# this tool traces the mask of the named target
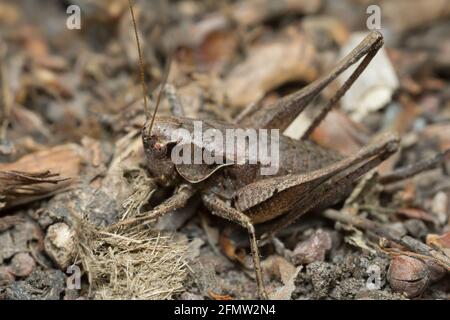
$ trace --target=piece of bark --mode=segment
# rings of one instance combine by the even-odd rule
[[[428,222],[434,223],[435,221],[434,217],[429,213],[421,209],[415,208],[401,208],[397,210],[397,214],[401,216],[403,216],[410,219],[415,219],[422,220]]]
[[[78,182],[80,174],[83,158],[82,148],[75,144],[65,144],[27,155],[12,163],[0,163],[0,208],[2,209],[26,203],[47,197],[66,190],[71,186]]]
[[[0,171],[0,208],[7,208],[16,205],[22,204],[45,196],[49,194],[53,194],[55,187],[59,182],[63,182],[65,179],[58,178],[58,174],[53,174],[49,171],[31,173],[18,171]],[[51,191],[49,187],[43,187],[44,183],[46,185],[52,186]]]

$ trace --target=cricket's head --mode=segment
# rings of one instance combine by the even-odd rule
[[[167,65],[156,102],[152,117],[149,119],[149,110],[147,104],[147,88],[145,82],[145,74],[143,57],[141,49],[133,7],[131,0],[129,0],[129,7],[132,19],[139,58],[139,63],[142,89],[144,105],[144,110],[147,120],[142,130],[142,134],[144,149],[149,162],[149,171],[159,184],[166,186],[174,185],[178,176],[174,165],[171,159],[171,149],[176,145],[177,141],[171,141],[171,133],[181,125],[174,118],[156,118],[158,108],[166,81],[169,73],[170,59]]]
[[[153,126],[149,120],[144,126],[142,132],[142,137],[145,153],[149,164],[148,168],[151,174],[157,181],[160,185],[167,186],[173,185],[177,182],[178,176],[176,168],[171,158],[172,149],[179,143],[179,139],[173,134],[175,132],[180,128],[181,124],[175,117],[159,117],[154,119]]]

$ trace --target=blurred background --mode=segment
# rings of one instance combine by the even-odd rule
[[[142,208],[155,188],[146,172],[139,132],[145,120],[134,31],[127,0],[39,0],[0,0],[0,174],[0,258],[0,297],[75,298],[90,294],[64,290],[65,270],[75,256],[75,242],[69,242],[60,247],[53,245],[57,234],[72,234],[73,229],[67,221],[68,211],[75,211],[97,226],[105,226]],[[353,154],[383,132],[394,131],[402,137],[401,150],[379,167],[378,173],[383,174],[434,156],[450,147],[450,0],[219,0],[135,1],[134,7],[144,58],[145,75],[151,108],[167,62],[171,56],[169,83],[173,84],[189,117],[230,120],[247,106],[256,102],[266,105],[305,86],[326,73],[372,29],[378,29],[384,35],[385,45],[347,94],[310,137],[316,143],[345,155]],[[107,268],[112,265],[106,246],[125,249],[128,245],[101,238],[91,253],[91,277],[96,298],[138,297],[143,298],[225,298],[254,297],[255,285],[239,266],[248,266],[249,257],[245,239],[202,215],[194,216],[195,208],[176,217],[170,216],[161,220],[155,228],[177,235],[163,240],[158,267],[139,264],[140,258],[124,256],[122,261],[135,261],[134,275],[141,280],[132,290],[126,280],[117,285],[105,283]],[[367,276],[364,272],[372,252],[356,232],[348,239],[349,229],[340,229],[318,217],[279,236],[285,248],[264,248],[265,256],[272,254],[265,267],[273,288],[286,284],[280,276],[280,268],[292,275],[299,265],[322,264],[305,269],[293,287],[291,277],[287,298],[341,298],[370,297],[364,290]],[[382,197],[375,191],[361,208],[364,216],[393,227],[422,241],[448,247],[450,184],[444,173],[448,167],[390,189]],[[314,115],[345,79],[345,74],[329,86],[305,113],[293,122],[285,133],[294,138],[300,137]],[[383,288],[378,298],[400,298],[385,280],[389,259],[385,257],[377,262],[382,270]],[[30,289],[30,274],[56,289],[40,296]],[[448,279],[437,289],[426,291],[426,298],[448,298]],[[189,250],[197,276],[192,276],[177,259]],[[5,171],[42,172],[37,176],[12,176]],[[157,237],[149,241],[144,253],[150,257]],[[408,293],[408,297],[419,296],[428,286],[424,286]],[[308,252],[315,240],[320,244],[319,254]],[[281,253],[284,249],[298,252],[294,260]],[[169,112],[167,100],[163,98],[160,113]],[[168,270],[179,265],[175,273],[160,273],[161,269]],[[336,287],[339,282],[347,283],[348,287]],[[319,283],[325,277],[333,280]]]

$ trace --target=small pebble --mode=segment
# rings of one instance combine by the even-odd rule
[[[430,276],[429,267],[423,262],[421,260],[404,255],[394,257],[391,261],[388,272],[388,280],[393,291],[405,294],[405,296],[409,298],[416,297],[423,293],[429,284]]]
[[[10,268],[11,273],[18,277],[26,277],[32,273],[36,266],[35,260],[31,257],[31,255],[27,253],[21,252],[22,253],[17,253],[12,259],[11,261]]]
[[[405,220],[404,225],[410,235],[418,239],[422,238],[426,236],[428,232],[428,229],[424,222],[420,220],[416,219],[410,219],[406,221]]]
[[[44,240],[44,244],[45,250],[49,257],[55,262],[58,267],[62,269],[66,269],[69,265],[74,257],[76,245],[75,238],[75,233],[67,224],[63,223],[57,223],[52,225],[48,228],[46,236]]]
[[[293,252],[292,259],[295,265],[305,264],[309,264],[316,261],[324,261],[326,253],[331,249],[332,244],[332,240],[330,234],[320,229],[318,229],[310,238],[302,242],[297,245]]]

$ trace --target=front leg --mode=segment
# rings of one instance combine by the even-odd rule
[[[250,218],[241,212],[233,208],[223,201],[212,195],[208,194],[203,194],[202,199],[206,207],[214,214],[220,217],[236,223],[247,229],[249,236],[250,245],[258,289],[259,296],[263,299],[268,299],[268,297],[264,287],[260,263],[259,252],[259,248],[258,248],[255,230]]]
[[[183,184],[176,190],[172,196],[156,207],[153,210],[140,214],[140,216],[127,219],[118,222],[110,226],[108,229],[116,228],[138,222],[145,223],[149,221],[157,218],[173,211],[180,208],[184,207],[189,199],[194,195],[196,190],[191,185]]]

